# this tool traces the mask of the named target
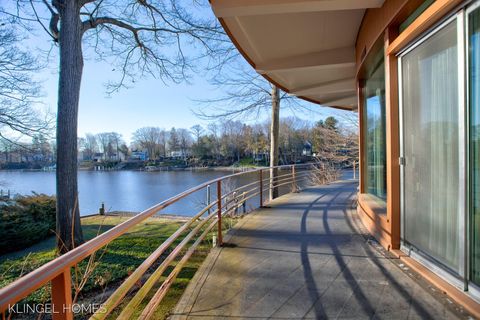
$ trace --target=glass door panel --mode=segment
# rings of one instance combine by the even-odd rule
[[[403,186],[404,190],[404,226],[404,240],[406,244],[412,246],[445,265],[457,271],[459,270],[459,222],[460,218],[459,209],[460,164],[459,143],[459,115],[457,26],[454,20],[401,57],[403,125],[403,154],[405,161]]]

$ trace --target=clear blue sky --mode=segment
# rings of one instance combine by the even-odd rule
[[[209,84],[207,79],[197,76],[191,80],[191,84],[173,84],[165,85],[162,81],[150,78],[138,80],[131,89],[123,89],[107,98],[105,84],[110,80],[117,79],[119,75],[108,63],[96,61],[90,52],[85,60],[79,111],[79,136],[89,133],[113,131],[121,133],[125,141],[130,142],[132,132],[141,127],[148,126],[156,126],[168,129],[175,127],[189,128],[196,124],[206,125],[206,121],[197,118],[191,110],[200,107],[194,100],[214,98],[222,94]],[[42,81],[44,95],[42,99],[43,103],[54,112],[56,108],[58,75],[57,70],[58,59],[56,54],[57,48],[54,48],[52,57],[48,67],[36,76]],[[46,49],[50,47],[50,41],[47,35],[39,28],[35,35],[31,35],[24,43],[32,50],[39,48]],[[304,119],[312,121],[317,121],[335,112],[330,109],[310,104],[313,111],[297,115]],[[287,110],[283,110],[281,114],[282,118],[293,114]],[[267,120],[267,115],[255,121],[261,122]]]

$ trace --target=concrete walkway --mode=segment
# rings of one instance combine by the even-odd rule
[[[187,289],[172,315],[173,319],[201,319],[224,318],[261,319],[340,318],[363,319],[445,319],[468,318],[452,301],[431,294],[431,289],[408,276],[392,259],[386,257],[357,232],[357,221],[351,210],[353,198],[356,192],[357,183],[351,180],[320,187],[306,189],[300,193],[287,195],[275,200],[270,208],[260,209],[243,219],[232,231],[226,247],[213,250]]]

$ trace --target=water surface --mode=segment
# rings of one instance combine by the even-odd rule
[[[233,173],[229,171],[185,171],[153,172],[131,171],[79,171],[78,176],[80,209],[82,215],[97,213],[102,201],[108,211],[126,211],[139,212],[150,207],[183,191],[212,179]],[[9,190],[15,194],[29,194],[33,192],[51,195],[55,194],[55,172],[0,171],[0,189]],[[202,190],[187,198],[164,209],[161,213],[184,215],[192,215],[202,208],[206,201],[206,190]],[[252,182],[257,177],[257,173],[250,173],[234,179],[226,188],[230,188]],[[212,185],[211,197],[213,201],[216,197],[216,189]],[[252,198],[251,205],[258,203],[259,199]]]

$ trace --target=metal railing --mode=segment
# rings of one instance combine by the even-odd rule
[[[162,300],[183,267],[199,245],[216,226],[217,245],[223,245],[223,234],[222,219],[236,211],[242,206],[258,197],[258,207],[263,207],[266,193],[271,189],[291,185],[289,192],[297,191],[299,183],[307,181],[312,170],[317,170],[315,164],[300,164],[273,167],[279,170],[278,177],[272,178],[269,174],[273,168],[258,169],[229,175],[214,179],[180,193],[138,214],[76,248],[44,265],[0,289],[0,313],[5,320],[9,308],[42,287],[51,284],[51,306],[53,319],[73,319],[72,300],[72,280],[71,269],[143,221],[171,205],[201,190],[207,190],[207,204],[196,214],[181,226],[142,262],[107,299],[99,310],[89,318],[97,320],[105,319],[122,303],[122,309],[118,315],[118,319],[131,319],[133,314],[165,273],[174,260],[188,247],[183,256],[166,277],[140,314],[139,319],[149,319]],[[226,191],[222,189],[222,184],[226,184],[227,180],[245,175],[256,175],[254,181]],[[135,285],[142,281],[145,273],[155,265],[155,269],[127,302],[123,300]],[[165,258],[159,259],[175,242],[180,240],[183,234],[183,239],[171,250]],[[216,188],[216,199],[210,202],[212,185]],[[194,244],[187,245],[194,240]]]

